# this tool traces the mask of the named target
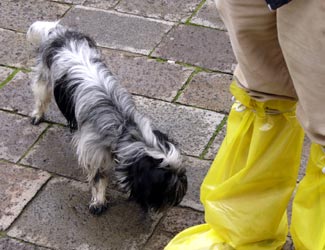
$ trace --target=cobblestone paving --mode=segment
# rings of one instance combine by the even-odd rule
[[[232,72],[236,63],[225,28],[215,8],[213,0],[178,0],[172,1],[110,0],[2,0],[0,4],[0,188],[0,250],[44,250],[48,249],[73,250],[135,249],[156,250],[162,249],[175,234],[188,227],[204,222],[203,208],[199,199],[200,185],[225,135],[225,126],[231,99],[228,88],[232,78]],[[54,20],[61,19],[62,23],[91,35],[101,48],[108,65],[117,78],[133,95],[140,110],[148,115],[156,126],[167,133],[179,143],[189,177],[189,191],[180,205],[162,214],[147,216],[119,190],[112,177],[107,193],[110,200],[109,210],[103,215],[98,217],[90,215],[87,209],[90,193],[84,174],[79,168],[70,142],[71,135],[56,105],[52,103],[43,123],[37,127],[30,125],[29,115],[33,107],[33,99],[30,87],[32,57],[25,39],[26,30],[31,23],[37,20]],[[289,237],[285,249],[292,249]],[[307,146],[302,164],[305,166]]]

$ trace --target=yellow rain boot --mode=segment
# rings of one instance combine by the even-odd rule
[[[296,250],[325,250],[325,155],[323,147],[314,143],[311,146],[310,155],[306,171],[306,175],[300,183],[298,187],[297,193],[293,203],[291,231],[292,236],[295,247]]]
[[[296,184],[304,135],[303,131],[295,118],[295,102],[283,100],[274,100],[263,102],[259,102],[250,98],[246,92],[233,83],[230,90],[237,100],[233,106],[228,119],[227,134],[219,151],[201,187],[201,201],[204,205],[206,224],[195,226],[181,232],[166,246],[165,250],[270,250],[281,249],[286,240],[288,229],[287,223],[286,208]]]

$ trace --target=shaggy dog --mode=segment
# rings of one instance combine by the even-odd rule
[[[67,120],[69,126],[74,133],[73,140],[78,157],[79,163],[86,171],[89,182],[91,186],[92,198],[89,208],[91,213],[100,214],[108,207],[105,194],[108,183],[108,168],[114,168],[118,182],[122,188],[130,193],[130,197],[141,205],[146,211],[150,210],[159,211],[180,203],[187,190],[187,180],[185,168],[181,166],[181,156],[178,150],[165,134],[152,128],[149,119],[138,111],[130,94],[122,87],[118,83],[106,66],[94,41],[84,34],[65,28],[57,22],[38,21],[31,25],[27,34],[27,39],[36,48],[38,55],[33,77],[32,88],[35,99],[35,108],[32,114],[32,124],[36,125],[40,123],[50,101],[53,92],[57,105]]]

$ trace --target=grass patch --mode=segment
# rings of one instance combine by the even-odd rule
[[[216,131],[214,132],[208,143],[204,149],[202,153],[199,157],[199,158],[203,160],[209,149],[213,143],[216,137],[226,124],[227,122],[228,117],[226,115],[221,122],[222,123],[218,124]]]
[[[207,0],[202,0],[199,4],[195,9],[193,13],[191,15],[185,22],[185,24],[190,24],[190,20],[195,16],[205,3],[206,1]]]
[[[201,73],[201,69],[197,68],[191,73],[191,74],[184,84],[183,85],[178,91],[175,97],[173,98],[172,103],[175,103],[179,97],[183,92],[189,84],[195,75],[199,73],[200,71]]]
[[[0,83],[0,89],[13,79],[20,70],[19,69],[15,69],[4,81]]]

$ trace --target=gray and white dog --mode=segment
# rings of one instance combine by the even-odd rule
[[[56,22],[37,21],[31,25],[27,33],[27,40],[36,48],[38,55],[33,77],[32,88],[35,99],[35,108],[32,114],[32,122],[35,126],[40,123],[51,99],[53,92],[57,105],[67,120],[70,127],[74,132],[73,143],[75,145],[80,165],[86,170],[88,180],[91,185],[92,198],[89,208],[91,213],[100,215],[107,207],[107,202],[105,194],[108,183],[107,173],[109,168],[114,168],[118,182],[122,188],[130,193],[130,197],[140,204],[146,211],[150,209],[157,211],[179,204],[186,193],[187,187],[187,180],[185,168],[181,166],[181,156],[178,150],[165,134],[153,129],[148,118],[137,111],[131,95],[122,87],[118,83],[107,68],[94,41],[83,34],[66,28]]]

